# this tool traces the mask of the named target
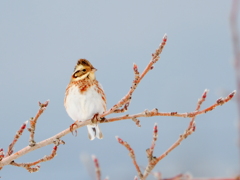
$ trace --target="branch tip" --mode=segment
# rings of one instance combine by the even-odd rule
[[[163,41],[165,41],[166,42],[168,37],[167,36],[166,32],[163,37]]]
[[[116,138],[118,142],[122,144],[123,142],[123,140],[117,136],[114,137]]]
[[[138,71],[138,67],[137,64],[133,63],[133,69],[134,71]]]
[[[203,94],[202,97],[204,100],[206,98],[209,91],[208,89],[205,89]]]
[[[154,134],[157,134],[158,130],[158,127],[156,122],[153,129]]]
[[[236,92],[236,90],[233,91],[233,92],[229,94],[229,98],[233,98],[235,96]]]

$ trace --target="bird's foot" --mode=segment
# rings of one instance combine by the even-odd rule
[[[99,113],[97,113],[92,117],[91,121],[93,124],[97,124],[97,123],[99,120]]]
[[[77,126],[77,123],[80,121],[75,121],[72,125],[71,124],[69,128],[72,134],[72,135],[77,136],[77,131],[76,129],[73,133],[73,130],[74,126]]]
[[[109,121],[106,119],[108,118],[103,117],[99,117],[99,114],[97,113],[92,117],[91,122],[94,124],[105,122]]]

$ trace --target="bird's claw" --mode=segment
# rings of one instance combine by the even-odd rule
[[[99,120],[99,114],[97,113],[92,117],[91,121],[93,124],[97,124],[97,123]]]
[[[76,129],[73,133],[73,130],[74,126],[77,126],[77,122],[79,121],[75,121],[72,125],[69,126],[71,127],[69,127],[72,134],[72,135],[77,136],[77,131]],[[75,133],[75,134],[74,135],[74,133]]]

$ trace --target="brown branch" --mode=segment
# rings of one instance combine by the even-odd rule
[[[140,178],[140,180],[143,176],[143,175],[138,164],[137,164],[135,155],[134,151],[131,147],[127,142],[122,140],[122,139],[117,136],[116,137],[117,141],[126,148],[129,152],[129,156],[130,156],[137,171],[138,175]]]
[[[146,150],[147,156],[147,157],[149,160],[149,162],[152,161],[153,157],[153,153],[155,146],[155,144],[157,140],[158,134],[158,130],[157,123],[155,123],[153,130],[153,136],[152,143],[149,149]]]
[[[109,118],[109,119],[103,118],[112,113],[119,111],[123,112],[124,110],[118,109],[123,106],[123,108],[127,109],[131,99],[133,93],[137,86],[146,74],[148,72],[153,68],[153,64],[157,62],[164,46],[167,40],[167,36],[165,35],[162,42],[159,47],[153,55],[151,60],[144,70],[140,75],[136,64],[133,65],[133,69],[135,76],[132,87],[126,95],[115,105],[103,114],[99,115],[100,119],[97,123],[106,123],[113,122],[121,120],[132,119],[138,126],[140,121],[136,118],[140,117],[163,116],[172,116],[183,117],[194,118],[194,117],[212,110],[216,107],[225,103],[232,99],[236,92],[235,91],[223,99],[223,98],[219,99],[216,103],[209,107],[201,111],[196,111],[188,113],[167,112],[158,112],[157,108],[151,111],[145,110],[144,112],[132,115],[126,115],[118,117]],[[2,157],[2,159],[0,162],[0,170],[3,166],[11,164],[15,160],[24,155],[30,152],[48,145],[53,144],[59,145],[64,143],[60,138],[77,129],[87,125],[92,124],[92,119],[86,120],[88,121],[78,122],[78,121],[74,123],[74,126],[70,126],[73,128],[68,128],[57,134],[49,138],[35,144],[34,138],[34,134],[37,120],[42,113],[46,108],[48,104],[48,100],[46,103],[42,104],[38,112],[34,118],[30,122],[30,133],[31,131],[30,140],[30,145],[6,157]],[[135,167],[139,170],[137,163],[135,163]],[[189,127],[195,127],[194,124]],[[190,130],[194,129],[190,128]],[[134,156],[134,151],[133,154]]]
[[[172,146],[166,150],[163,154],[158,157],[153,157],[153,153],[158,135],[158,131],[157,124],[154,125],[153,132],[153,138],[152,143],[149,149],[147,149],[148,164],[143,174],[142,173],[136,161],[134,151],[127,142],[124,141],[118,137],[116,137],[119,143],[123,145],[129,152],[129,154],[133,161],[133,163],[137,171],[138,175],[141,180],[145,180],[149,175],[158,162],[165,157],[174,149],[178,146],[180,145],[180,143],[195,131],[195,116],[198,114],[192,114],[191,117],[192,117],[187,128],[184,132]],[[213,105],[210,107],[213,108],[217,106],[217,105],[221,105],[228,101],[234,96],[235,92],[229,95],[225,98],[221,98]],[[194,112],[199,112],[199,110],[202,104],[205,100],[207,96],[208,90],[205,90],[202,95],[197,104],[196,111]],[[152,112],[150,111],[145,111],[145,116],[150,116]],[[155,114],[159,113],[155,109]],[[175,177],[178,179],[180,176]],[[206,109],[209,110],[209,108]]]
[[[221,98],[217,100],[214,104],[200,111],[195,111],[187,113],[169,112],[158,112],[158,109],[156,108],[150,111],[148,111],[146,110],[141,113],[130,115],[125,115],[117,117],[110,118],[108,119],[100,120],[100,123],[106,123],[113,122],[121,120],[131,119],[140,117],[144,117],[161,116],[173,116],[178,117],[189,118],[197,116],[208,112],[211,111],[216,108],[216,107],[224,104],[233,98],[236,93],[236,91],[231,92],[226,98]]]
[[[13,148],[16,143],[21,136],[26,127],[26,126],[28,122],[27,120],[24,124],[23,122],[23,124],[20,128],[16,133],[16,135],[15,135],[13,140],[11,144],[9,145],[7,155],[5,156],[8,156],[12,154],[13,152]]]
[[[144,174],[143,179],[146,179],[147,178],[149,174],[159,161],[163,159],[165,157],[174,149],[178,146],[179,146],[181,142],[194,132],[196,127],[195,126],[195,117],[194,115],[191,119],[191,120],[188,127],[184,132],[172,146],[168,149],[161,155],[159,157],[155,158],[150,161],[149,162],[145,170]],[[205,90],[203,94],[200,99],[199,99],[197,104],[196,111],[197,112],[199,111],[200,107],[205,100],[207,96],[208,90]],[[221,100],[217,100],[217,102],[220,101],[218,102],[224,103],[229,101],[229,98],[232,98],[232,92],[228,97],[223,99],[221,97]]]
[[[35,117],[30,119],[30,128],[28,128],[28,129],[30,133],[29,146],[35,146],[36,143],[34,139],[36,125],[37,121],[40,116],[44,111],[48,105],[49,101],[49,100],[44,103],[40,103],[39,101],[39,107],[40,107]]]
[[[207,92],[208,94],[209,90],[205,89],[202,95],[202,96],[198,101],[197,106],[195,111],[197,111],[198,112],[202,104],[205,100],[207,96]],[[196,116],[194,116],[191,120],[189,124],[188,130],[190,130],[192,127],[194,123]]]
[[[134,117],[140,117],[159,116],[169,116],[188,117],[194,117],[201,114],[208,112],[218,106],[230,100],[235,95],[235,91],[229,95],[225,98],[226,99],[219,101],[223,103],[216,103],[213,105],[203,110],[198,112],[184,113],[170,112],[172,113],[163,113],[159,112],[155,109],[151,111],[145,111],[142,113],[137,114],[133,115],[127,115],[120,117],[109,118],[107,121],[101,121],[98,123],[105,123],[117,121],[122,120],[131,119]],[[59,139],[64,136],[72,132],[70,131],[69,127],[61,132],[49,138],[38,143],[36,143],[36,145],[32,147],[28,146],[11,155],[7,157],[4,157],[0,163],[0,167],[11,164],[10,163],[10,162],[30,152],[48,145],[52,144],[57,139]],[[81,122],[76,122],[75,127],[74,125],[72,129],[73,131],[84,126],[88,125],[92,123],[92,122],[91,118],[89,120]]]
[[[95,167],[96,174],[96,178],[97,180],[101,180],[101,171],[98,159],[97,160],[96,156],[92,155],[92,159],[94,163]]]
[[[33,167],[30,167],[26,166],[25,168],[24,163],[20,164],[17,163],[13,161],[9,164],[17,167],[22,167],[26,169],[27,171],[31,173],[39,171],[40,167],[40,165],[37,165]]]
[[[160,55],[163,49],[166,44],[167,40],[167,35],[165,34],[161,43],[157,50],[156,50],[154,54],[152,54],[152,59],[141,74],[142,75],[139,75],[138,68],[136,64],[133,65],[134,75],[135,73],[135,78],[129,91],[118,103],[98,117],[102,118],[114,112],[122,112],[126,111],[124,109],[128,110],[127,109],[127,108],[129,105],[132,98],[132,95],[135,90],[137,87],[137,86],[148,72],[153,69],[153,64],[157,62],[160,58]],[[121,110],[117,109],[119,108],[124,105],[126,106]],[[127,103],[127,107],[126,105]]]
[[[40,168],[40,165],[38,165],[39,163],[49,161],[51,160],[56,156],[57,146],[54,146],[52,151],[50,155],[46,156],[45,156],[42,158],[36,161],[29,163],[17,163],[13,161],[9,164],[11,165],[24,168],[31,173],[33,172],[37,172]],[[33,166],[35,167],[32,167]]]

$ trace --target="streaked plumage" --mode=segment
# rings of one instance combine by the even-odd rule
[[[84,121],[93,118],[97,114],[102,114],[106,109],[106,98],[102,87],[96,79],[95,74],[96,69],[92,66],[90,62],[85,59],[80,59],[76,65],[69,84],[66,89],[64,103],[64,105],[69,116],[75,121]],[[88,125],[89,139],[93,140],[96,137],[102,140],[103,136],[102,133],[97,124]]]

